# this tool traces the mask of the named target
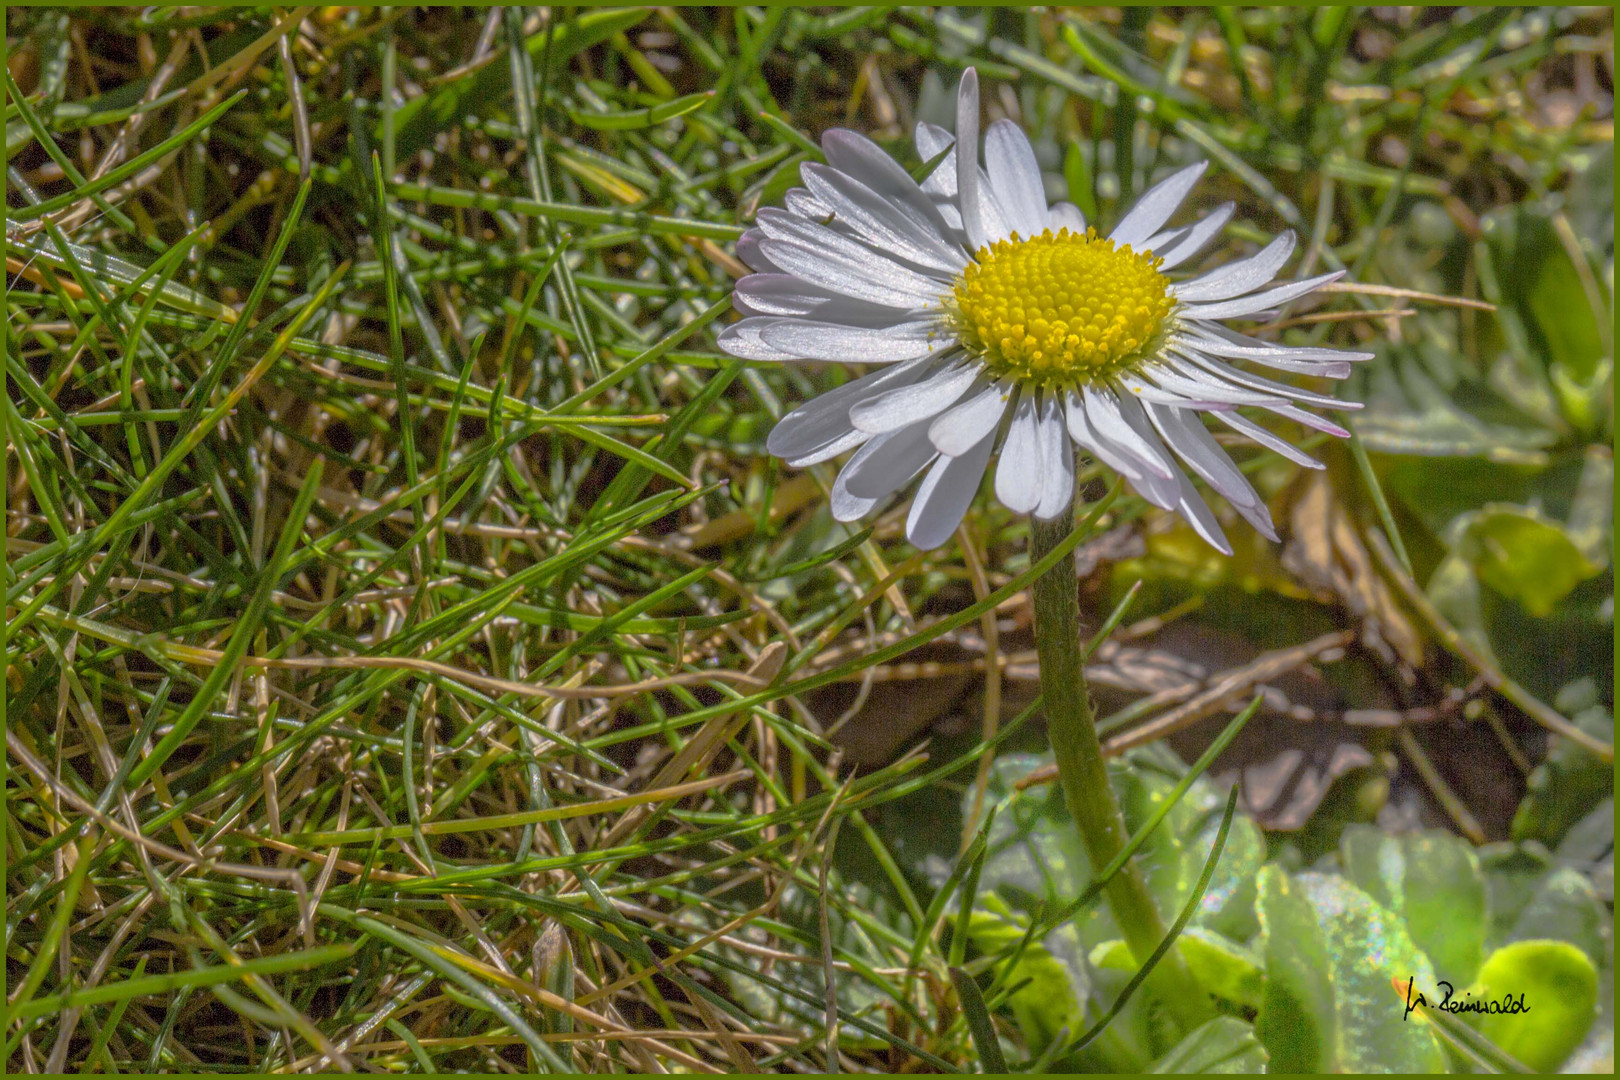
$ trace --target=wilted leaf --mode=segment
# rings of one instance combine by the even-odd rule
[[[1552,1071],[1578,1047],[1596,1016],[1597,972],[1591,960],[1581,951],[1562,941],[1534,940],[1514,943],[1494,952],[1486,961],[1471,995],[1477,1001],[1502,1003],[1507,999],[1523,1002],[1523,1012],[1486,1015],[1479,1020],[1482,1033],[1504,1051],[1538,1071]]]
[[[1423,666],[1423,643],[1382,576],[1378,572],[1356,528],[1343,498],[1339,497],[1327,472],[1310,477],[1303,493],[1291,508],[1289,539],[1282,556],[1282,564],[1310,586],[1335,594],[1361,622],[1364,634],[1385,639],[1405,661],[1415,667]]]
[[[1427,1025],[1404,1022],[1402,1007],[1390,990],[1392,982],[1416,979],[1419,987],[1434,986],[1434,974],[1426,957],[1415,947],[1400,921],[1347,881],[1310,872],[1291,877],[1273,865],[1262,868],[1259,881],[1259,913],[1265,932],[1266,985],[1255,1031],[1271,1056],[1270,1069],[1284,1072],[1445,1071],[1445,1057]]]

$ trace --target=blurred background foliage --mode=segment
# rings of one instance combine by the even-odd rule
[[[1613,21],[1604,8],[7,8],[7,1066],[16,1071],[952,1069],[1222,1071],[1611,1069],[1613,1022]],[[1229,559],[1128,494],[1113,502],[1078,555],[1090,628],[1110,624],[1089,666],[1132,831],[1171,806],[1140,855],[1167,917],[1194,903],[1178,947],[1221,1016],[1180,1033],[1144,993],[1104,908],[1061,917],[1093,880],[1052,784],[1039,725],[1024,575],[1027,524],[982,498],[955,543],[920,557],[903,543],[903,505],[858,531],[832,522],[823,504],[829,470],[787,471],[762,446],[774,419],[848,372],[746,365],[717,353],[741,228],[791,188],[828,127],[854,126],[915,167],[914,123],[949,123],[955,79],[971,63],[984,79],[987,111],[1029,131],[1050,190],[1103,223],[1172,166],[1212,159],[1193,211],[1238,201],[1223,260],[1289,227],[1302,236],[1298,275],[1342,266],[1355,286],[1262,332],[1376,352],[1343,388],[1356,441],[1307,440],[1329,468],[1312,474],[1247,444],[1237,452],[1283,527],[1280,548],[1237,526]],[[1529,996],[1524,1016],[1408,1021],[1400,985]],[[1241,778],[1240,811],[1222,828],[1225,791]]]

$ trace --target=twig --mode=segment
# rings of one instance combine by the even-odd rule
[[[1448,622],[1413,579],[1402,570],[1386,538],[1376,529],[1368,529],[1367,534],[1369,545],[1388,576],[1420,615],[1432,628],[1443,645],[1477,670],[1489,686],[1518,707],[1540,725],[1581,745],[1600,757],[1605,762],[1613,762],[1613,746],[1585,732],[1555,710],[1538,700],[1476,649]]]

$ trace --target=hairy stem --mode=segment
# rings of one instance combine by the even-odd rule
[[[1109,782],[1082,665],[1076,573],[1072,559],[1061,559],[1033,585],[1035,628],[1044,711],[1066,804],[1082,835],[1093,869],[1100,869],[1114,860],[1129,838],[1117,799]],[[1136,963],[1144,963],[1166,936],[1167,928],[1136,864],[1128,860],[1103,892]],[[1193,979],[1177,951],[1172,949],[1160,962],[1145,985],[1161,999],[1185,1031],[1214,1016],[1208,996]],[[1053,522],[1032,521],[1030,558],[1037,562],[1062,543],[1074,526],[1072,502]]]

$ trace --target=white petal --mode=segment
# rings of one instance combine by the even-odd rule
[[[797,241],[764,240],[759,245],[762,252],[771,262],[785,271],[840,294],[874,303],[909,310],[936,303],[943,289],[939,284],[823,228],[826,246],[808,246]],[[860,250],[859,254],[834,245],[832,241]]]
[[[953,136],[943,128],[928,123],[918,123],[915,133],[915,139],[919,154],[924,162],[930,161],[949,146],[950,150],[921,184],[923,191],[927,194],[947,226],[948,236],[952,243],[965,246],[967,242],[957,201],[957,184],[956,155]]]
[[[1297,347],[1268,342],[1240,333],[1217,323],[1190,321],[1183,324],[1183,333],[1188,334],[1202,351],[1219,356],[1253,359],[1268,362],[1274,358],[1302,362],[1329,363],[1355,363],[1374,359],[1375,353],[1316,347]]]
[[[1295,372],[1322,378],[1343,379],[1350,374],[1352,362],[1367,354],[1345,353],[1324,349],[1308,349],[1294,350],[1273,346],[1266,349],[1252,350],[1232,345],[1187,331],[1213,325],[1185,323],[1169,340],[1166,347],[1190,356],[1196,353],[1200,361],[1227,363],[1239,359],[1279,370]]]
[[[1202,355],[1195,349],[1179,349],[1169,354],[1171,359],[1181,357],[1214,376],[1240,386],[1279,397],[1330,408],[1342,407],[1343,403],[1334,397],[1319,394],[1291,386],[1241,370],[1223,361]],[[1186,366],[1178,366],[1179,371],[1190,374],[1192,369]]]
[[[1177,243],[1187,235],[1190,230],[1190,226],[1175,226],[1156,233],[1143,241],[1141,247],[1144,252],[1156,252],[1162,248]]]
[[[1148,471],[1142,461],[1118,444],[1099,433],[1090,425],[1083,400],[1078,393],[1070,392],[1065,401],[1065,412],[1068,431],[1074,442],[1126,478],[1133,480],[1148,475]]]
[[[1178,230],[1174,241],[1160,241],[1160,245],[1169,244],[1161,249],[1152,238],[1144,244],[1162,259],[1160,270],[1170,270],[1197,254],[1212,239],[1220,233],[1235,211],[1235,203],[1229,202],[1222,204],[1197,222],[1183,230]]]
[[[1143,368],[1138,374],[1145,379],[1150,379],[1159,389],[1180,400],[1167,400],[1163,396],[1142,393],[1134,376],[1121,376],[1118,382],[1135,392],[1144,400],[1190,408],[1214,406],[1267,406],[1280,403],[1287,399],[1242,389],[1210,377],[1190,378],[1175,369],[1164,359]]]
[[[761,335],[763,328],[777,319],[769,316],[752,316],[725,327],[716,336],[717,345],[727,354],[745,359],[764,362],[791,362],[800,359],[764,342]]]
[[[911,321],[880,329],[824,323],[813,319],[764,317],[769,320],[760,330],[760,337],[768,346],[803,359],[852,363],[888,363],[933,354],[955,345],[953,339],[938,320]]]
[[[1042,457],[1042,492],[1040,500],[1032,513],[1041,520],[1052,520],[1059,517],[1072,503],[1075,493],[1074,452],[1064,428],[1063,409],[1061,402],[1055,397],[1050,397],[1041,403],[1039,415],[1039,439]]]
[[[815,194],[863,239],[880,249],[947,276],[957,275],[967,265],[967,258],[960,248],[947,242],[943,234],[943,222],[936,217],[927,222],[918,220],[853,177],[830,168],[808,163],[802,170],[806,182]]]
[[[1176,510],[1181,500],[1181,483],[1184,471],[1177,469],[1172,477],[1166,478],[1150,474],[1137,478],[1127,478],[1127,482],[1132,490],[1151,504],[1164,510]]]
[[[1269,540],[1277,538],[1268,510],[1253,487],[1197,418],[1174,409],[1150,406],[1148,411],[1155,424],[1181,458],[1232,504],[1234,509]]]
[[[751,229],[742,235],[737,242],[735,250],[737,257],[749,267],[757,272],[768,272],[779,273],[782,269],[769,260],[759,248],[764,235],[756,229]]]
[[[959,189],[958,149],[954,146],[922,186],[951,230],[953,240],[961,242],[976,251],[981,247],[1007,237],[1012,228],[984,169],[980,167],[977,172],[976,199],[983,231],[977,245],[970,242],[960,207],[964,197]],[[942,149],[954,141],[950,133],[934,125],[918,124],[917,143],[919,151],[925,161],[930,160]],[[977,120],[977,107],[975,103],[972,115]]]
[[[1273,451],[1288,460],[1312,469],[1323,469],[1323,463],[1311,457],[1267,429],[1235,412],[1218,412],[1213,414],[1215,418],[1259,444]]]
[[[999,424],[1013,393],[1013,384],[1009,381],[1004,381],[986,389],[937,417],[930,427],[930,438],[937,449],[949,456],[959,456],[967,453],[983,438],[994,433]]]
[[[824,134],[822,144],[829,163],[834,169],[849,174],[876,193],[941,234],[945,233],[945,225],[931,199],[898,162],[864,135],[842,129],[833,129]]]
[[[1153,402],[1183,408],[1206,410],[1230,409],[1235,407],[1233,403],[1213,400],[1203,397],[1166,390],[1130,375],[1120,375],[1115,378],[1114,383],[1119,389],[1119,398],[1124,400],[1129,397],[1142,403]]]
[[[1295,234],[1289,230],[1280,234],[1257,254],[1219,267],[1202,276],[1172,286],[1171,290],[1178,299],[1186,302],[1220,300],[1245,294],[1272,282],[1295,248]]]
[[[1264,537],[1273,542],[1277,542],[1279,537],[1267,506],[1262,500],[1250,507],[1234,506],[1238,513],[1247,521]]]
[[[1083,234],[1086,227],[1084,215],[1074,203],[1064,201],[1053,203],[1049,210],[1050,226],[1055,230],[1066,228],[1077,234]]]
[[[871,434],[882,434],[937,416],[967,392],[980,377],[980,366],[976,363],[964,363],[954,366],[949,366],[921,382],[882,393],[863,401],[851,409],[850,418],[855,427]]]
[[[1179,311],[1185,318],[1204,319],[1231,318],[1255,314],[1280,305],[1314,290],[1343,276],[1343,270],[1279,286],[1245,297],[1206,304],[1184,304]]]
[[[1151,440],[1143,437],[1123,413],[1123,408],[1133,408],[1137,416],[1141,416],[1140,407],[1132,398],[1128,406],[1123,406],[1119,397],[1112,389],[1087,386],[1082,392],[1087,422],[1090,428],[1126,450],[1149,471],[1169,479],[1174,473],[1173,462],[1155,437]],[[1146,427],[1145,416],[1141,423]]]
[[[836,294],[805,282],[791,275],[775,273],[755,273],[740,279],[736,284],[733,296],[734,305],[749,314],[762,315],[805,316]],[[891,309],[874,308],[873,311],[887,311],[891,317],[898,319],[898,313]]]
[[[979,169],[980,181],[977,189],[981,222],[985,231],[985,244],[990,245],[1009,238],[1014,231],[1006,212],[1001,206],[985,170]]]
[[[930,469],[914,498],[908,517],[906,531],[908,540],[920,550],[932,550],[945,542],[960,524],[980,485],[995,441],[993,430],[961,456],[953,457],[941,456]]]
[[[843,434],[831,439],[816,449],[801,456],[785,458],[785,464],[793,468],[803,468],[828,461],[863,444],[871,438],[870,434],[852,428]]]
[[[938,454],[927,438],[926,423],[872,438],[850,461],[844,471],[847,475],[846,486],[851,494],[863,498],[882,498],[904,485],[926,466]]]
[[[894,387],[909,384],[926,375],[932,366],[928,360],[916,360],[891,365],[837,387],[806,402],[782,418],[771,431],[766,442],[767,452],[780,458],[795,459],[814,452],[855,429],[849,419],[850,408],[869,397]]]
[[[1268,410],[1279,416],[1294,420],[1306,427],[1342,438],[1348,438],[1350,434],[1346,429],[1320,416],[1290,404],[1290,405],[1269,406]],[[1361,408],[1360,403],[1340,402],[1338,408]]]
[[[806,219],[830,225],[828,219],[834,217],[834,209],[832,205],[804,188],[795,188],[788,191],[783,198],[783,204],[792,215]]]
[[[1231,556],[1232,549],[1215,517],[1185,475],[1178,473],[1177,478],[1180,489],[1177,507],[1179,513],[1205,541],[1222,553]]]
[[[1011,120],[999,120],[991,125],[986,137],[985,156],[991,187],[1007,218],[1009,226],[1025,240],[1038,236],[1048,227],[1049,217],[1041,173],[1029,140]]]
[[[871,511],[880,500],[876,498],[864,498],[855,496],[848,491],[847,484],[848,464],[838,475],[832,488],[830,498],[830,507],[833,518],[841,522],[851,522],[863,517]]]
[[[956,146],[958,193],[958,201],[969,248],[976,252],[989,243],[980,196],[981,178],[978,165],[979,101],[976,69],[968,67],[960,80],[957,98]]]
[[[1178,171],[1148,190],[1116,226],[1109,238],[1122,246],[1129,245],[1134,248],[1161,229],[1173,214],[1207,168],[1208,162],[1204,161]]]
[[[920,122],[915,129],[915,143],[920,157],[924,163],[932,160],[941,152],[954,143],[954,137],[945,129],[936,125]],[[957,194],[955,152],[946,155],[921,184],[923,190],[932,196],[936,195],[953,197]]]
[[[1039,504],[1043,488],[1042,459],[1036,404],[1033,394],[1025,393],[1017,405],[1006,440],[1003,444],[995,479],[996,497],[1008,508],[1019,513],[1029,513]]]

